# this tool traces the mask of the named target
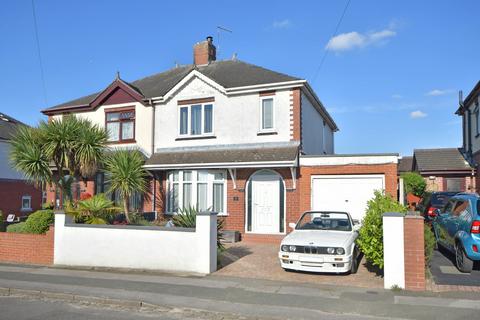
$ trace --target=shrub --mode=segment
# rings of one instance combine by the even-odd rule
[[[411,172],[403,174],[400,176],[403,178],[405,191],[407,194],[410,193],[416,196],[420,197],[422,196],[424,192],[426,187],[426,183],[422,176],[419,174],[415,172]]]
[[[48,230],[50,225],[54,223],[54,215],[53,210],[40,210],[33,213],[28,217],[26,221],[23,229],[24,233],[40,234],[44,234]]]
[[[197,208],[193,207],[189,207],[180,210],[178,214],[173,216],[173,221],[174,225],[178,227],[191,228],[195,228],[196,224],[196,216],[198,212]],[[222,242],[223,238],[222,232],[224,224],[224,220],[217,218],[217,248],[221,253],[225,248]]]
[[[24,227],[26,222],[21,222],[19,223],[11,224],[6,228],[6,232],[11,233],[25,233],[24,231]]]
[[[425,258],[425,262],[426,266],[428,266],[431,260],[433,253],[435,247],[436,241],[434,234],[430,226],[426,224],[424,226],[424,244]]]
[[[406,207],[400,204],[389,195],[387,195],[379,191],[375,191],[374,198],[368,201],[366,214],[362,222],[362,226],[359,232],[359,236],[357,240],[358,245],[369,263],[382,269],[384,265],[383,254],[383,214],[387,212],[397,212],[404,213],[407,211]]]
[[[64,207],[66,213],[75,216],[75,223],[98,224],[107,224],[112,223],[115,217],[115,214],[121,210],[120,208],[114,206],[114,203],[110,200],[103,194],[98,194],[79,201],[76,205],[71,203],[67,203]]]

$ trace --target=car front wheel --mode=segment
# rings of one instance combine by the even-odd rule
[[[352,257],[351,265],[350,274],[355,274],[357,272],[358,268],[358,254],[357,249],[355,249],[353,254]]]
[[[461,244],[457,243],[456,242],[455,249],[456,267],[463,273],[471,273],[471,272],[473,268],[473,261],[469,259],[466,255],[464,250]]]

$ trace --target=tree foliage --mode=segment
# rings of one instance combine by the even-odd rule
[[[389,195],[379,191],[374,192],[374,198],[368,201],[366,214],[362,222],[362,226],[359,232],[357,243],[359,247],[364,254],[367,260],[373,265],[383,269],[384,264],[383,255],[383,214],[387,212],[394,212],[405,213],[408,209],[396,201]],[[399,241],[403,241],[403,239],[399,239]]]
[[[403,177],[405,191],[407,194],[410,193],[416,196],[421,197],[425,191],[426,185],[426,183],[423,177],[419,174],[415,172],[409,172],[401,175],[402,179]]]
[[[107,198],[104,194],[97,194],[97,195],[81,200],[75,205],[70,203],[65,206],[65,210],[67,214],[71,214],[75,217],[75,221],[80,223],[95,224],[108,224],[112,222],[115,218],[115,214],[121,211],[121,209],[115,206],[113,202]]]
[[[48,122],[43,121],[36,127],[21,126],[12,138],[10,159],[13,166],[24,174],[26,178],[38,185],[45,185],[49,183],[53,183],[62,190],[63,194],[70,200],[72,196],[70,188],[73,178],[88,177],[95,173],[99,165],[107,139],[106,131],[97,125],[93,125],[90,121],[72,116],[68,116],[61,119],[54,119]]]
[[[110,186],[107,193],[118,192],[122,198],[125,216],[128,223],[130,223],[129,208],[129,198],[134,192],[138,192],[144,194],[148,192],[147,181],[148,172],[143,167],[145,159],[143,154],[138,150],[118,149],[107,154],[104,163],[104,168],[107,173],[107,182]]]

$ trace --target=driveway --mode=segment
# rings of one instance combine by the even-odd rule
[[[228,249],[224,253],[221,258],[221,262],[223,267],[216,272],[217,275],[250,278],[308,283],[332,285],[352,286],[368,288],[383,288],[383,277],[374,271],[370,271],[362,258],[357,274],[349,275],[324,274],[301,272],[287,272],[281,268],[277,257],[278,251],[278,244],[271,244],[248,242],[239,242],[239,243],[228,245]]]
[[[463,286],[480,286],[480,267],[478,263],[474,265],[474,269],[471,274],[461,273],[455,266],[455,256],[445,249],[440,248],[440,250],[434,252],[430,266],[430,271],[433,277],[435,284],[440,285]]]

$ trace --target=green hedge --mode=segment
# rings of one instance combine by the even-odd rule
[[[54,222],[54,214],[53,210],[39,210],[29,215],[25,223],[24,230],[25,233],[40,234],[44,234]]]
[[[7,226],[6,231],[6,232],[11,233],[24,233],[24,227],[26,222],[21,222],[19,223],[11,224]]]

